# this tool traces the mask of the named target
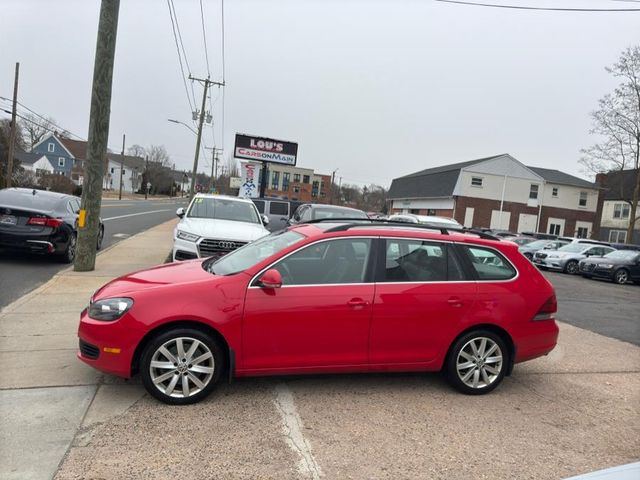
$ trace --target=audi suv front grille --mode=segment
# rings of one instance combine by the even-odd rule
[[[208,239],[203,239],[198,246],[198,249],[201,257],[220,257],[246,244],[248,242],[242,242],[226,240]]]
[[[539,259],[545,259],[547,256],[547,254],[545,253],[536,253],[535,257]]]
[[[580,266],[580,270],[586,272],[590,272],[594,270],[595,266],[595,264],[593,263],[581,263]]]

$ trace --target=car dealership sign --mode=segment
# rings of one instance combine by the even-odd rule
[[[298,144],[296,143],[277,140],[261,137],[257,137],[241,134],[236,134],[234,154],[236,158],[258,161],[275,163],[296,166]]]

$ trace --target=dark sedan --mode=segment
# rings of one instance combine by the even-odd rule
[[[631,280],[635,283],[640,284],[640,252],[633,250],[617,250],[599,258],[588,258],[580,261],[579,266],[579,271],[584,277],[591,278],[591,277],[604,278],[611,280],[618,284],[624,284]]]
[[[364,211],[352,208],[325,204],[301,204],[296,210],[292,217],[288,220],[287,224],[292,225],[304,223],[313,220],[328,218],[343,219],[370,219]]]
[[[21,188],[0,189],[0,248],[52,255],[56,256],[59,260],[65,263],[72,263],[75,257],[77,233],[77,225],[80,206],[80,199],[74,196],[42,190]],[[100,228],[97,240],[97,248],[100,249],[104,235],[104,225],[100,221]]]

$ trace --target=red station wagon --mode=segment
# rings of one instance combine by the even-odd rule
[[[139,372],[149,394],[169,404],[191,404],[206,397],[221,378],[305,373],[443,371],[453,386],[468,395],[491,392],[513,368],[514,364],[548,354],[556,345],[559,330],[554,319],[557,306],[554,288],[518,250],[518,245],[485,234],[399,224],[336,220],[295,226],[255,241],[219,259],[195,260],[164,265],[120,277],[97,290],[81,316],[79,328],[79,359],[107,373],[127,378]]]

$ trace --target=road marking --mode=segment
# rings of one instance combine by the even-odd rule
[[[296,410],[293,395],[291,391],[286,384],[282,383],[276,386],[275,390],[276,396],[274,402],[282,418],[283,425],[282,428],[287,444],[300,458],[298,465],[298,471],[305,477],[314,480],[318,480],[324,475],[312,454],[310,445],[303,435],[303,424],[301,419]]]
[[[113,234],[112,237],[119,238],[127,238],[131,236],[129,234],[121,233],[116,233],[118,234]]]
[[[142,212],[136,213],[117,216],[106,218],[103,219],[103,222],[106,221],[123,218],[135,216],[148,214],[161,212],[172,211],[169,209],[163,209],[161,210],[157,210]]]
[[[113,208],[117,207],[132,206],[137,204],[135,204],[129,203],[131,204],[104,204],[103,203],[102,208]]]

